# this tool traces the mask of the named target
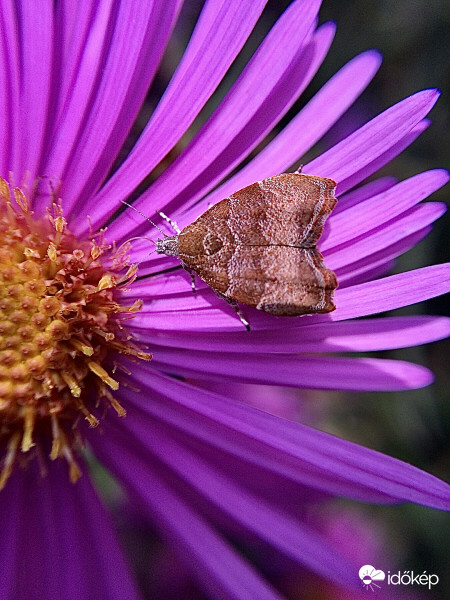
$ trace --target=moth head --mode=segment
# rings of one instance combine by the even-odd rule
[[[173,236],[168,236],[162,239],[158,237],[156,244],[156,252],[170,256],[177,256],[177,258],[179,254],[178,245],[178,234]]]

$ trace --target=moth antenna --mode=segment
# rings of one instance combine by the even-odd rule
[[[140,268],[139,267],[151,254],[155,252],[156,248],[146,254],[138,263],[135,264],[136,268]]]
[[[181,231],[176,222],[171,219],[161,211],[159,210],[155,211],[165,220],[169,223],[177,234],[179,234],[182,232]]]
[[[149,256],[155,252],[157,244],[155,241],[142,235],[137,235],[136,237],[132,238],[131,238],[122,244],[117,248],[117,252],[124,246],[130,242],[134,240],[147,240],[147,242],[152,242],[150,243],[155,244],[155,248],[149,252],[144,256],[144,258],[137,263],[135,263],[135,267],[138,268]]]
[[[164,237],[168,237],[166,233],[159,228],[151,219],[138,209],[131,204],[126,201],[122,200],[120,200],[121,202],[135,211],[154,226]],[[132,238],[135,239],[137,238]]]
[[[129,243],[130,242],[135,241],[133,240],[143,239],[157,246],[157,243],[153,240],[144,236],[136,236],[129,239],[128,239],[124,242],[117,248],[116,253],[118,253],[122,247]]]
[[[138,269],[141,264],[156,250],[157,243],[153,240],[144,236],[136,236],[134,237],[129,239],[124,242],[117,248],[116,253],[119,253],[122,247],[131,242],[138,239],[143,239],[154,244],[155,248],[146,254],[139,262],[135,263],[134,264],[135,269]]]

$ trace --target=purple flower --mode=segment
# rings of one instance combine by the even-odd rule
[[[388,177],[361,183],[406,148],[428,125],[426,118],[439,93],[428,89],[401,101],[304,166],[302,172],[336,179],[338,202],[319,245],[327,264],[339,277],[335,313],[286,320],[245,308],[252,332],[245,331],[233,310],[197,279],[197,294],[192,294],[189,278],[174,258],[150,254],[156,229],[121,202],[133,196],[133,206],[166,227],[155,213],[159,208],[184,227],[213,203],[252,182],[286,170],[320,139],[364,90],[381,61],[377,52],[362,53],[341,69],[259,154],[235,172],[292,106],[321,65],[333,38],[334,24],[317,25],[318,0],[296,0],[281,16],[217,108],[171,164],[140,193],[136,190],[182,138],[213,94],[250,34],[265,4],[263,0],[212,0],[206,2],[185,53],[135,146],[121,164],[111,172],[159,67],[181,6],[181,0],[146,2],[3,2],[0,13],[0,73],[2,236],[0,256],[2,271],[0,385],[2,516],[0,597],[7,599],[131,599],[140,597],[116,538],[112,524],[77,453],[80,439],[122,484],[130,501],[181,557],[210,597],[274,599],[281,596],[232,545],[227,535],[246,535],[333,582],[360,585],[356,574],[322,534],[302,519],[306,505],[337,496],[373,503],[413,502],[440,509],[450,508],[450,488],[440,480],[406,463],[263,411],[233,397],[235,383],[346,390],[406,390],[430,384],[432,376],[428,369],[402,361],[336,356],[346,352],[365,352],[419,345],[448,336],[449,320],[438,317],[396,317],[355,320],[425,300],[449,290],[449,265],[438,265],[389,276],[394,259],[421,240],[444,209],[439,203],[418,204],[448,180],[448,173],[435,169],[399,183]]]

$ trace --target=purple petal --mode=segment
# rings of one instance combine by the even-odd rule
[[[440,264],[394,275],[385,278],[356,285],[336,291],[336,303],[337,309],[327,317],[335,321],[354,318],[392,310],[429,299],[439,295],[447,293],[450,289],[450,263]],[[322,316],[316,319],[321,320]]]
[[[413,208],[397,218],[387,223],[382,227],[377,227],[363,235],[359,236],[357,224],[354,231],[354,240],[348,240],[338,248],[333,248],[324,254],[326,265],[335,271],[342,286],[339,270],[383,250],[390,256],[390,246],[414,234],[439,218],[446,210],[446,205],[442,203],[428,203],[421,206]]]
[[[414,176],[359,204],[343,210],[336,214],[332,214],[327,224],[327,232],[324,240],[321,244],[321,250],[326,251],[364,234],[394,219],[427,197],[446,183],[449,179],[449,172],[437,169]]]
[[[136,20],[135,7],[128,2],[111,9],[103,3],[90,24],[89,37],[84,43],[84,51],[62,113],[62,117],[50,140],[48,161],[45,167],[46,172],[59,174],[64,184],[65,204],[68,210],[81,194],[84,199],[100,184],[122,144],[134,120],[158,65],[179,7],[179,1],[162,4],[145,3],[140,12],[140,18]]]
[[[304,172],[329,177],[338,182],[338,192],[340,193],[346,189],[345,180],[366,165],[377,159],[381,155],[386,152],[412,130],[427,114],[438,99],[439,92],[435,90],[425,90],[415,94],[391,107],[323,154],[304,166]]]
[[[211,352],[250,353],[262,353],[266,352],[286,354],[304,352],[363,352],[416,346],[445,338],[450,335],[450,319],[443,317],[416,316],[418,317],[397,317],[378,319],[365,319],[361,321],[351,321],[307,324],[305,320],[280,328],[252,331],[250,336],[245,332],[216,332],[213,336],[203,333],[191,332],[187,335],[178,332],[162,331],[136,330],[142,334],[141,340],[170,347],[185,348],[191,351],[203,350]]]
[[[19,45],[15,23],[14,9],[11,2],[4,2],[0,16],[0,39],[2,43],[2,48],[0,54],[0,121],[3,125],[0,129],[0,142],[2,150],[0,154],[0,169],[2,174],[8,173],[14,163],[17,156],[20,144],[19,136],[12,137],[12,131],[20,131],[18,126],[20,113],[19,104]]]
[[[57,50],[53,57],[53,73],[59,75],[53,77],[50,82],[51,88],[51,104],[53,131],[57,128],[69,104],[71,95],[75,92],[74,88],[76,80],[83,66],[83,54],[87,49],[92,55],[94,51],[92,41],[89,41],[89,35],[91,30],[95,31],[100,41],[102,37],[99,24],[103,21],[107,21],[110,9],[107,4],[90,0],[82,3],[59,2],[55,7],[55,46]],[[95,62],[91,56],[91,71],[83,71],[83,78],[89,84],[91,76],[95,74]],[[84,105],[87,99],[80,96],[80,112],[84,113]],[[85,94],[89,97],[90,93],[90,86],[84,85]],[[66,161],[66,156],[60,159],[62,164]],[[55,172],[60,172],[61,168],[57,168]]]
[[[170,427],[185,433],[188,439],[206,443],[211,452],[216,448],[237,458],[245,464],[252,464],[265,470],[267,475],[271,472],[297,482],[301,487],[308,486],[330,493],[373,502],[386,501],[410,501],[441,509],[450,508],[450,486],[436,478],[406,463],[294,422],[279,418],[239,402],[211,393],[164,376],[149,368],[136,373],[135,378],[141,389],[140,393],[127,393],[129,400],[142,414],[162,421]]]
[[[17,161],[13,167],[13,171],[19,182],[22,178],[28,172],[29,181],[33,181],[38,174],[37,169],[43,147],[43,137],[46,130],[49,100],[51,69],[52,65],[51,56],[53,45],[53,4],[51,0],[36,3],[16,3],[17,13],[17,23],[20,39],[20,61],[21,65],[20,72],[22,85],[20,92],[21,128],[14,133],[20,138],[20,153]],[[37,36],[36,31],[41,32]]]
[[[211,513],[220,513],[273,546],[297,562],[302,564],[326,577],[344,584],[354,583],[349,564],[330,548],[329,542],[323,539],[309,527],[256,496],[221,471],[220,465],[211,465],[173,437],[168,430],[148,418],[144,421],[140,415],[136,416],[130,415],[125,422],[125,429],[121,426],[111,427],[116,423],[111,423],[108,438],[120,447],[119,455],[128,454],[130,462],[142,461],[143,465],[154,463],[156,458],[162,464],[161,477],[170,482],[172,490],[184,489],[177,484],[177,479],[185,480],[191,490],[192,496],[184,502],[196,505],[194,493],[198,493],[202,501],[206,500]],[[112,444],[108,452],[102,443],[102,454],[108,464],[111,460]],[[139,444],[130,447],[128,441],[132,437]]]
[[[194,331],[206,330],[217,331],[230,328],[238,330],[242,326],[231,308],[216,298],[210,289],[202,286],[194,295],[190,290],[187,275],[181,275],[146,281],[134,286],[133,293],[147,301],[143,310],[133,318],[133,327],[140,329]],[[392,310],[413,304],[448,292],[450,288],[450,264],[436,265],[359,284],[337,290],[335,296],[337,309],[328,315],[300,317],[310,319],[312,323],[327,321],[340,321]],[[274,317],[246,307],[247,315],[251,313],[250,321],[253,329],[274,327]],[[286,322],[282,317],[277,322]]]
[[[291,5],[274,26],[227,95],[204,126],[189,145],[134,205],[147,214],[153,214],[158,207],[175,214],[179,206],[188,207],[225,176],[249,154],[290,108],[309,82],[319,67],[331,43],[334,30],[328,27],[310,39],[310,31],[315,21],[317,6],[313,3],[305,10],[301,1]],[[249,104],[249,90],[252,90],[252,100]],[[284,50],[280,55],[281,39]],[[175,197],[177,202],[170,202]]]
[[[409,133],[404,136],[387,150],[369,162],[363,164],[360,169],[355,168],[355,172],[343,182],[340,181],[339,194],[348,190],[359,184],[360,182],[369,177],[383,167],[388,164],[408,147],[427,129],[430,124],[430,120],[424,119],[413,127]]]
[[[134,328],[143,330],[216,331],[232,329],[242,331],[242,325],[231,308],[218,300],[209,288],[201,287],[194,295],[190,290],[188,277],[180,274],[169,279],[144,281],[134,286],[133,294],[148,301],[141,312],[135,316],[132,323]],[[450,288],[450,264],[442,264],[424,268],[338,289],[335,295],[337,309],[328,315],[300,317],[315,323],[345,320],[392,310],[413,304],[448,292]],[[250,318],[252,329],[274,327],[274,317],[249,308],[245,307],[246,314]],[[280,317],[277,321],[277,327],[288,327],[288,321]]]
[[[82,14],[81,18],[75,4],[58,18],[62,20],[68,15],[67,28],[67,39],[59,40],[61,48],[55,68],[58,66],[61,70],[61,88],[58,89],[59,77],[53,77],[52,95],[54,99],[52,128],[49,132],[46,156],[42,166],[42,173],[49,176],[55,176],[62,180],[66,166],[76,148],[77,141],[82,131],[94,99],[98,84],[101,79],[104,65],[104,45],[107,40],[113,17],[113,9],[109,3],[102,2],[95,6],[90,3],[86,9],[81,9]],[[64,58],[68,58],[68,65],[62,62]],[[37,208],[44,209],[37,201]],[[79,23],[76,27],[73,23],[74,19]],[[69,47],[68,44],[73,44],[73,50]]]
[[[124,561],[106,512],[100,503],[86,473],[75,486],[68,480],[67,467],[62,461],[51,464],[47,476],[43,478],[36,460],[24,471],[18,469],[12,476],[5,489],[0,493],[0,508],[2,516],[2,535],[0,539],[0,550],[2,558],[2,576],[0,580],[0,597],[5,600],[47,600],[51,598],[69,600],[109,600],[138,599],[139,597]]]
[[[265,0],[256,0],[249,4],[236,0],[211,0],[205,4],[189,44],[167,89],[140,139],[127,159],[99,193],[90,208],[95,209],[106,199],[109,206],[128,196],[131,191],[135,188],[172,148],[192,123],[218,85],[248,37],[265,4]],[[98,220],[92,209],[91,214],[94,224]]]
[[[21,112],[20,51],[20,38],[17,24],[15,2],[6,0],[2,5],[0,14],[2,49],[4,56],[3,66],[5,70],[2,77],[6,84],[5,90],[6,96],[6,110],[5,121],[2,120],[2,128],[5,127],[8,137],[9,144],[2,148],[4,167],[2,174],[12,172],[18,175],[17,168],[21,160],[22,147],[21,122],[22,116]]]
[[[393,177],[383,177],[378,179],[368,182],[355,189],[354,189],[339,196],[337,204],[333,210],[333,218],[343,210],[346,210],[384,192],[386,192],[398,183],[397,179]],[[328,236],[328,230],[323,234],[322,239]]]
[[[418,243],[432,230],[430,226],[422,229],[381,250],[343,268],[339,269],[339,285],[343,288],[347,287],[371,280],[377,279],[387,275],[392,271],[395,265],[393,260],[413,247]]]
[[[299,159],[314,143],[320,139],[348,108],[367,86],[379,68],[381,58],[378,52],[370,51],[357,56],[332,77],[287,126],[248,164],[216,190],[210,194],[201,206],[202,208],[228,196],[236,190],[270,175],[283,172]]]
[[[254,354],[238,355],[217,353],[213,354],[202,351],[191,352],[170,348],[153,346],[153,365],[162,371],[188,378],[197,378],[201,380],[218,380],[229,379],[242,382],[316,389],[360,390],[367,391],[390,391],[419,388],[430,384],[433,380],[432,373],[426,368],[402,361],[364,358],[306,357]]]
[[[162,536],[170,543],[181,559],[190,566],[191,573],[212,596],[233,600],[242,597],[243,589],[252,597],[263,600],[282,600],[273,588],[263,581],[256,571],[227,543],[222,535],[218,534],[195,508],[191,506],[185,494],[181,496],[156,473],[151,461],[145,461],[138,455],[134,454],[129,443],[121,444],[120,457],[116,445],[111,445],[112,438],[107,439],[102,443],[98,443],[98,438],[93,438],[92,443],[97,455],[127,487],[136,499],[135,503],[149,520],[155,521]]]
[[[77,217],[81,218],[80,209],[90,205],[83,200],[93,195],[98,189],[106,176],[128,133],[135,119],[158,67],[183,0],[171,0],[164,2],[144,3],[139,9],[139,18],[136,20],[136,6],[132,3],[121,3],[116,22],[120,25],[108,45],[108,56],[104,68],[105,75],[99,85],[96,98],[87,121],[83,127],[83,133],[78,142],[77,152],[72,155],[71,162],[66,172],[66,178],[72,185],[67,191],[68,202],[78,200],[74,207]],[[80,170],[86,177],[79,177]]]
[[[359,269],[355,267],[355,278],[354,282],[351,275],[344,276],[344,279],[349,281],[349,285],[356,285],[368,281],[384,277],[393,272],[396,265],[396,260],[386,261],[384,257],[379,261],[363,266]]]

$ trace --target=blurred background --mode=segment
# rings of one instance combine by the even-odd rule
[[[432,124],[407,150],[379,172],[384,175],[394,175],[401,180],[421,171],[438,167],[450,168],[450,145],[448,139],[450,110],[450,2],[443,0],[324,0],[320,14],[321,22],[333,20],[337,23],[337,32],[332,48],[317,77],[312,83],[315,89],[328,79],[341,65],[366,48],[378,48],[383,55],[383,63],[373,82],[350,111],[357,118],[365,120],[418,90],[433,87],[441,88],[442,95],[430,115]],[[431,345],[391,352],[384,355],[424,364],[433,370],[436,376],[435,384],[422,390],[384,394],[348,394],[335,398],[321,394],[320,402],[326,405],[321,428],[409,462],[450,482],[450,341],[446,340]],[[366,512],[377,517],[380,532],[387,531],[390,548],[395,552],[400,569],[438,573],[442,585],[434,592],[423,592],[426,598],[450,597],[449,559],[450,553],[450,520],[447,514],[410,505],[395,507],[367,507]],[[413,249],[398,260],[397,269],[402,271],[450,260],[450,219],[448,211],[435,225],[432,233]],[[449,314],[449,295],[402,310],[404,314]],[[449,203],[450,194],[448,185],[429,199]],[[277,11],[281,2],[273,2],[273,10]]]
[[[444,93],[430,115],[433,123],[415,143],[376,175],[394,175],[400,180],[425,170],[449,165],[449,57],[450,3],[444,0],[324,0],[320,14],[320,23],[331,20],[337,22],[337,33],[329,54],[314,80],[298,102],[280,124],[280,129],[337,70],[358,53],[371,48],[379,49],[384,57],[383,64],[371,85],[343,118],[302,162],[306,162],[374,116],[400,100],[421,89],[439,87]],[[378,355],[424,364],[436,373],[436,384],[424,389],[410,392],[382,394],[346,394],[335,392],[288,393],[284,399],[302,422],[409,462],[443,479],[450,480],[450,381],[448,365],[450,344],[448,340],[425,346]],[[450,587],[448,570],[450,551],[450,522],[447,514],[411,505],[391,507],[362,505],[341,501],[310,516],[322,528],[333,533],[337,543],[350,545],[349,551],[360,552],[361,565],[371,561],[371,556],[379,556],[378,568],[437,573],[441,581],[437,591],[424,590],[418,595],[405,588],[403,598],[450,598]],[[148,598],[204,598],[176,558],[169,553],[151,531],[145,530],[137,514],[122,522],[122,534],[146,590],[152,590]],[[146,121],[168,81],[188,41],[203,2],[199,0],[187,0],[161,71],[150,93],[142,114],[142,124]],[[370,594],[349,595],[285,564],[275,570],[272,563],[267,572],[291,599],[362,598]],[[432,233],[422,242],[398,261],[397,270],[403,271],[449,260],[449,218],[448,213],[436,224]],[[289,4],[289,0],[270,0],[254,33],[204,114],[193,124],[193,134],[217,104],[277,18]],[[402,310],[404,314],[449,314],[448,296]],[[432,196],[430,200],[449,202],[448,186]],[[139,124],[129,141],[129,148],[139,132]],[[254,559],[260,568],[265,558],[255,555]],[[172,153],[159,168],[163,168],[174,158]],[[252,557],[255,549],[242,549]],[[190,140],[188,135],[177,150]]]

